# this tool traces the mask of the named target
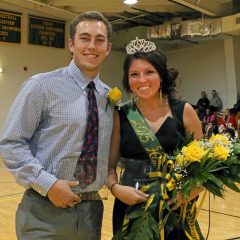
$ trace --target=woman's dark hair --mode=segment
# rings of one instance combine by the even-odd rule
[[[235,130],[232,128],[226,128],[224,131],[225,134],[229,134],[231,138],[235,138],[236,137]]]
[[[122,82],[124,87],[127,92],[131,92],[131,90],[129,84],[129,70],[130,66],[134,60],[138,59],[142,59],[147,61],[154,66],[160,76],[162,81],[161,85],[161,89],[164,96],[169,96],[169,98],[174,98],[176,83],[176,79],[178,75],[178,71],[172,68],[168,69],[167,66],[167,59],[165,55],[161,50],[158,49],[150,52],[137,52],[131,55],[127,55],[124,62],[123,69],[123,78]]]

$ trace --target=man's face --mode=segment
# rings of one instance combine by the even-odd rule
[[[111,43],[108,43],[107,34],[107,29],[104,23],[100,21],[96,21],[84,20],[86,21],[79,22],[76,28],[76,33],[73,40],[71,38],[69,41],[69,48],[73,55],[73,60],[83,73],[84,72],[88,77],[94,78],[99,72],[101,66],[103,62],[110,52],[111,48]]]

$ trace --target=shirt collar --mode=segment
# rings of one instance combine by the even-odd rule
[[[68,70],[70,73],[74,78],[77,83],[82,89],[83,90],[85,90],[91,80],[92,81],[96,84],[95,85],[97,92],[101,92],[102,88],[100,82],[99,74],[94,78],[92,79],[83,73],[77,66],[74,62],[73,60],[69,63]]]

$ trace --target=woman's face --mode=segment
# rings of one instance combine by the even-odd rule
[[[229,109],[225,109],[225,115],[230,115],[230,113]]]
[[[156,97],[160,98],[159,97],[159,92],[161,79],[157,71],[153,65],[152,65],[147,61],[143,59],[135,59],[131,64],[129,70],[128,76],[130,89],[138,98],[144,99],[148,99]]]

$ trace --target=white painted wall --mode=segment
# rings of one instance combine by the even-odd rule
[[[235,68],[236,74],[237,94],[238,99],[240,99],[240,36],[235,36],[234,39],[234,50]]]
[[[125,53],[117,51],[112,51],[104,63],[102,69],[100,76],[101,76],[101,79],[103,79],[105,83],[112,87],[117,87],[123,92],[122,82],[123,70],[123,63],[125,55]],[[126,99],[126,96],[123,97]]]
[[[175,67],[179,72],[179,78],[180,82],[179,91],[182,98],[188,101],[195,105],[200,96],[200,91],[205,90],[209,98],[211,98],[211,90],[214,89],[218,92],[222,99],[224,105],[227,105],[226,78],[225,58],[224,51],[224,40],[210,40],[212,41],[201,42],[197,45],[187,48],[183,51],[179,50],[175,52],[168,53],[169,67]]]
[[[0,42],[0,64],[3,68],[3,73],[0,74],[0,107],[1,111],[0,116],[0,130],[6,117],[7,113],[21,86],[25,79],[37,73],[42,72],[53,70],[53,69],[65,66],[70,60],[71,56],[68,50],[68,43],[67,45],[68,34],[66,34],[65,43],[66,41],[66,48],[64,49],[41,46],[30,44],[28,44],[27,26],[28,14],[28,10],[21,8],[16,8],[12,9],[11,6],[2,9],[5,10],[10,10],[22,13],[22,25],[21,44],[14,44],[4,43]],[[37,12],[30,12],[34,15],[45,17]],[[27,71],[24,71],[24,67],[27,67]],[[66,29],[68,29],[68,24],[66,24]]]
[[[57,49],[53,48],[41,47],[25,44],[18,45],[6,45],[0,46],[0,64],[3,68],[3,72],[0,76],[0,107],[1,111],[0,120],[0,126],[6,114],[20,87],[24,81],[26,79],[32,75],[40,72],[49,71],[57,67],[61,67],[65,65],[70,59],[70,55],[67,50]],[[22,69],[25,67],[27,67],[27,72]]]

